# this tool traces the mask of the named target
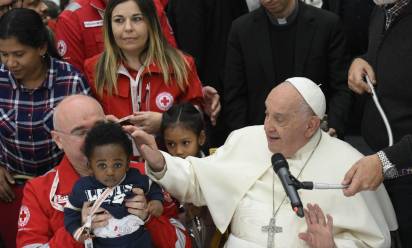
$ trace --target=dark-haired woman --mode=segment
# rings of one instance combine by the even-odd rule
[[[53,44],[49,39],[48,30],[44,25],[40,16],[33,10],[18,8],[8,12],[0,20],[0,57],[2,64],[0,64],[0,193],[0,200],[9,202],[13,200],[14,196],[10,186],[13,181],[13,175],[18,174],[33,176],[41,175],[56,165],[62,157],[62,153],[54,143],[50,132],[53,128],[53,109],[65,96],[75,94],[88,94],[89,88],[84,76],[70,65],[57,59],[57,53]]]

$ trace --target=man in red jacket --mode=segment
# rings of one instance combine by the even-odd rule
[[[83,247],[84,245],[74,240],[64,227],[64,215],[63,210],[73,186],[79,177],[89,175],[90,171],[87,165],[87,161],[82,151],[85,136],[90,128],[97,122],[105,119],[104,112],[96,100],[87,96],[74,95],[66,98],[57,107],[54,114],[54,129],[52,133],[54,139],[58,146],[65,151],[65,156],[59,165],[49,172],[26,183],[18,222],[17,247],[35,247],[39,246],[56,247]],[[150,233],[155,247],[175,247],[190,248],[190,239],[183,227],[170,216],[177,213],[176,206],[166,200],[164,205],[165,213],[159,217],[154,217],[155,212],[160,210],[148,207],[142,190],[137,188],[132,191],[137,194],[126,203],[129,212],[145,220],[145,226]],[[92,225],[92,229],[106,225],[110,215],[103,213],[95,216]],[[83,211],[88,211],[87,205],[83,205]]]
[[[107,0],[76,0],[67,6],[65,10],[58,17],[56,25],[55,37],[57,42],[57,48],[60,55],[63,59],[72,64],[81,71],[83,72],[83,65],[85,60],[102,52],[104,44],[102,31],[104,11],[106,7]],[[167,40],[172,46],[176,47],[176,42],[171,28],[166,15],[164,11],[164,7],[160,0],[153,0],[155,5],[161,26],[164,34]]]

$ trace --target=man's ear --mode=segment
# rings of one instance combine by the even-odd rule
[[[308,121],[307,123],[307,127],[305,133],[305,137],[308,138],[312,137],[315,132],[320,128],[320,118],[316,116],[311,116]]]
[[[51,132],[52,138],[59,148],[59,149],[63,150],[61,139],[61,137],[58,132],[57,132],[53,130]]]
[[[202,130],[199,135],[198,140],[199,145],[202,146],[205,144],[206,140],[206,135],[204,130]]]

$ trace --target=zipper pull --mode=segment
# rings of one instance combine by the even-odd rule
[[[146,111],[150,111],[150,81],[149,81],[146,86],[146,93],[145,97],[146,105]]]

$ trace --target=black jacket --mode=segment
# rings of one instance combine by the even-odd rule
[[[322,8],[333,12],[338,15],[341,19],[343,24],[343,29],[346,36],[348,52],[351,58],[359,56],[363,54],[367,51],[368,39],[368,31],[370,16],[372,11],[376,5],[372,0],[323,0]]]
[[[384,149],[383,150],[387,156],[391,163],[395,164],[397,169],[402,169],[411,168],[412,162],[412,135],[406,135],[398,142],[392,146]]]
[[[268,17],[263,7],[237,19],[233,23],[229,36],[226,60],[224,87],[224,110],[223,114],[230,129],[232,130],[250,125],[263,124],[265,108],[264,102],[270,90],[281,82],[274,82],[275,76],[270,38],[268,30]],[[294,76],[301,76],[309,78],[318,84],[322,84],[321,88],[327,97],[329,110],[329,126],[335,128],[341,136],[344,129],[344,123],[347,118],[351,100],[351,94],[347,87],[347,73],[348,61],[345,55],[345,40],[338,17],[334,14],[299,2],[299,10],[297,18],[297,29],[295,45],[295,65],[293,69]]]
[[[245,0],[169,0],[168,7],[168,17],[177,41],[178,47],[195,58],[196,63],[199,76],[203,84],[213,86],[221,95],[223,91],[222,85],[227,39],[232,21],[249,11]]]
[[[407,134],[412,134],[412,46],[412,3],[410,2],[406,8],[386,32],[384,31],[385,19],[385,14],[383,9],[377,7],[372,14],[371,19],[368,53],[363,57],[371,64],[375,72],[377,84],[376,88],[376,92],[383,109],[387,116],[393,132],[394,138],[394,142],[398,142],[401,138]],[[362,124],[362,134],[369,145],[375,151],[379,150],[388,145],[388,136],[382,119],[370,96],[365,105],[364,114]]]

